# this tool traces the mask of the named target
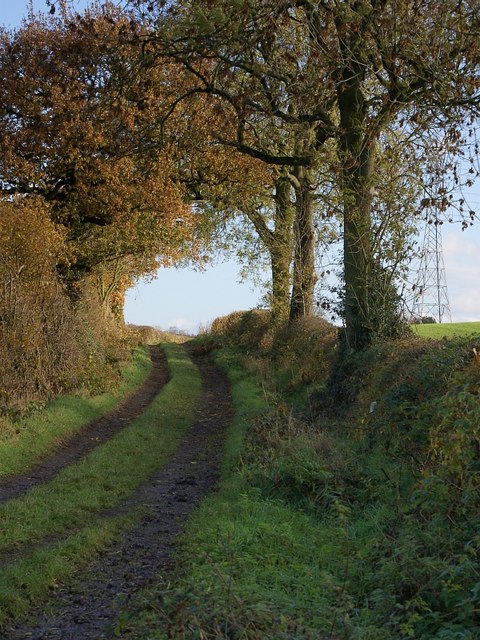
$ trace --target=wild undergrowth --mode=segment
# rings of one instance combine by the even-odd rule
[[[181,541],[178,574],[160,580],[121,620],[117,631],[124,638],[175,639],[297,639],[394,640],[411,637],[420,640],[473,640],[480,636],[480,449],[480,365],[471,339],[425,341],[414,337],[392,342],[377,342],[364,352],[334,361],[335,346],[325,350],[326,362],[319,362],[319,377],[315,380],[310,355],[323,356],[310,345],[303,356],[299,344],[310,344],[305,335],[285,347],[297,360],[282,360],[279,343],[256,315],[249,339],[244,331],[235,347],[235,326],[248,325],[249,319],[237,314],[213,325],[214,333],[201,339],[199,348],[221,347],[216,356],[231,376],[236,412],[226,449],[226,463],[220,492],[208,498],[192,518]],[[304,360],[311,401],[306,401],[300,383]]]
[[[87,457],[61,471],[52,481],[31,490],[22,497],[0,506],[0,625],[15,616],[23,616],[32,602],[36,602],[65,581],[90,558],[110,543],[121,529],[131,525],[136,519],[135,513],[118,516],[106,517],[102,512],[116,507],[166,462],[193,421],[194,411],[200,392],[200,378],[196,368],[179,345],[166,343],[165,347],[172,378],[140,417],[110,440],[92,451]]]

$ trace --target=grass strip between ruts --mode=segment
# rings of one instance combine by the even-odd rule
[[[21,498],[11,501],[0,508],[0,549],[5,563],[8,559],[5,554],[9,550],[17,551],[23,545],[30,545],[46,541],[45,547],[0,570],[0,620],[23,613],[25,602],[33,601],[69,573],[58,557],[58,549],[70,548],[71,556],[68,563],[74,572],[76,564],[74,556],[80,559],[111,541],[116,519],[106,519],[95,527],[100,537],[77,530],[91,524],[96,512],[117,506],[164,464],[175,450],[184,434],[193,423],[195,407],[200,396],[201,383],[198,371],[181,346],[172,343],[163,345],[167,355],[172,377],[170,381],[141,416],[113,438],[90,453],[87,457],[63,470],[56,478],[47,484],[32,490]],[[75,534],[59,543],[48,546],[48,537],[62,535],[73,530]],[[105,529],[105,538],[101,533]]]
[[[132,360],[122,370],[122,382],[117,391],[90,397],[83,397],[71,394],[61,396],[47,403],[46,407],[30,416],[13,421],[4,419],[0,431],[0,477],[21,473],[27,470],[74,433],[90,422],[100,417],[118,405],[143,382],[151,370],[152,364],[145,346],[135,350]]]

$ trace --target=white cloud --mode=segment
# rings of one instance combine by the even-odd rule
[[[168,321],[166,325],[161,328],[165,329],[174,328],[186,331],[192,332],[195,327],[195,323],[183,317],[176,317]]]

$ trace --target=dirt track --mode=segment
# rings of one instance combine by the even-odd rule
[[[67,590],[58,592],[48,604],[48,613],[34,612],[35,621],[31,625],[17,624],[4,634],[5,640],[92,640],[112,637],[112,629],[118,613],[118,605],[127,601],[141,588],[148,585],[157,573],[171,569],[174,538],[181,530],[189,514],[214,487],[217,481],[225,431],[231,419],[232,407],[228,383],[223,373],[205,357],[192,357],[199,367],[202,379],[202,398],[198,408],[196,421],[169,462],[120,507],[120,511],[126,511],[137,505],[147,506],[148,510],[139,527],[127,533],[119,543],[113,547],[90,567],[88,573],[82,576]]]
[[[33,487],[47,482],[57,475],[60,470],[85,456],[92,450],[108,440],[130,423],[144,411],[161,389],[168,381],[170,376],[165,356],[160,347],[150,347],[150,355],[153,367],[144,382],[115,409],[97,420],[88,424],[80,431],[76,433],[57,450],[32,468],[26,474],[16,475],[0,481],[0,504],[24,494]]]

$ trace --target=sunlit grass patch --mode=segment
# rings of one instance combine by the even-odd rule
[[[140,417],[110,440],[92,451],[88,456],[64,469],[50,482],[29,491],[25,496],[9,502],[0,507],[0,518],[2,522],[0,533],[0,554],[10,547],[42,539],[46,536],[54,535],[87,522],[90,515],[99,510],[113,507],[125,498],[157,469],[161,467],[175,449],[184,433],[193,422],[194,409],[200,393],[200,381],[197,369],[178,345],[165,345],[172,373],[172,379]]]
[[[152,365],[146,349],[140,348],[135,351],[133,359],[123,368],[122,375],[123,382],[115,393],[106,393],[92,397],[83,397],[72,394],[61,396],[47,403],[45,408],[26,417],[14,421],[3,417],[0,424],[0,477],[20,473],[25,471],[74,433],[90,422],[98,418],[115,407],[145,379],[151,369]]]
[[[411,325],[411,330],[418,335],[427,338],[436,339],[467,336],[480,335],[480,322],[465,322],[463,323],[439,323],[417,324]]]

